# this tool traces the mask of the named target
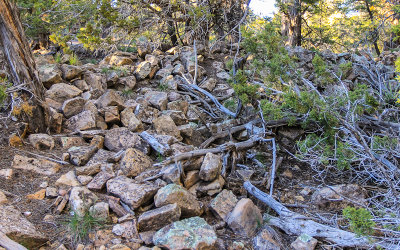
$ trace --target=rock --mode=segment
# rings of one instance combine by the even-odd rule
[[[176,203],[181,208],[182,216],[188,217],[193,216],[197,216],[201,215],[203,211],[202,204],[198,201],[194,195],[190,193],[184,188],[176,184],[170,184],[158,190],[158,191],[154,198],[156,208],[157,207],[161,207],[170,204]]]
[[[106,182],[110,179],[114,177],[116,175],[112,172],[108,171],[101,171],[95,176],[87,186],[88,189],[96,191],[100,191],[106,186]]]
[[[184,185],[188,190],[191,187],[200,180],[199,173],[199,171],[197,170],[193,170],[186,173],[186,177],[184,181]]]
[[[68,150],[70,162],[76,166],[80,166],[85,165],[96,152],[97,152],[98,148],[94,146],[82,146],[76,147],[78,146],[73,146]]]
[[[162,207],[145,212],[143,214],[139,216],[138,221],[139,228],[141,231],[145,231],[158,230],[163,227],[173,222],[178,221],[181,215],[181,211],[178,205],[176,204],[171,204]]]
[[[115,152],[110,151],[102,149],[101,149],[97,151],[97,152],[87,164],[88,165],[96,164],[100,163],[104,163],[100,166],[102,166],[102,168],[107,165],[108,165],[107,162],[114,158],[115,154]]]
[[[148,124],[152,124],[154,119],[156,119],[159,115],[159,110],[156,109],[147,105],[143,105],[141,104],[138,109],[135,113],[138,119],[139,119],[143,122]]]
[[[89,209],[98,199],[98,197],[88,189],[85,187],[73,187],[70,193],[69,201],[71,208],[71,210],[79,216],[81,217],[85,215],[85,214]]]
[[[117,51],[110,55],[109,55],[106,57],[104,59],[100,64],[106,64],[118,66],[131,65],[133,64],[133,60],[135,60],[137,59],[135,55],[132,54],[127,52]]]
[[[221,80],[226,81],[230,79],[230,77],[229,73],[228,73],[224,71],[224,72],[217,73],[216,76],[217,78]]]
[[[96,128],[96,118],[95,114],[91,111],[84,111],[80,113],[74,116],[73,116],[66,121],[65,125],[70,131],[88,130]]]
[[[129,129],[123,127],[121,128],[116,128],[109,130],[106,132],[104,144],[106,148],[110,149],[109,150],[117,152],[123,149],[131,148],[135,148],[138,149],[146,154],[148,153],[150,149],[148,144],[137,134],[136,133],[132,133]]]
[[[0,205],[0,231],[11,239],[24,246],[30,249],[37,249],[45,243],[48,239],[38,231],[37,230],[34,225],[30,222],[13,206]]]
[[[95,135],[90,142],[90,146],[96,147],[98,149],[102,149],[104,146],[104,137],[100,135]]]
[[[185,115],[182,111],[168,110],[166,110],[162,112],[162,115],[166,115],[171,117],[171,118],[177,126],[184,125],[188,123],[188,121]]]
[[[60,177],[56,182],[55,184],[58,185],[75,186],[73,187],[80,186],[80,182],[78,181],[74,172],[75,171],[70,171]]]
[[[2,205],[8,202],[8,200],[5,194],[1,191],[0,192],[0,205]]]
[[[104,116],[106,124],[107,123],[119,123],[120,119],[119,110],[117,106],[110,106],[103,108],[104,112]]]
[[[147,245],[152,245],[153,243],[153,237],[156,232],[157,231],[145,231],[147,232],[143,232],[139,233],[140,239]]]
[[[235,207],[238,201],[236,197],[233,193],[232,191],[228,190],[225,189],[214,198],[210,203],[210,208],[216,216],[217,216],[226,221],[228,216]]]
[[[153,241],[154,245],[165,248],[170,249],[190,249],[194,250],[207,249],[216,249],[215,247],[217,240],[217,236],[215,232],[211,226],[202,218],[198,217],[193,217],[187,219],[175,222],[157,231],[153,237]]]
[[[38,67],[39,76],[43,84],[47,89],[54,85],[54,84],[62,82],[62,76],[61,78],[62,73],[57,64],[47,64],[47,65],[43,65]]]
[[[168,88],[167,89],[171,90],[175,90],[176,91],[178,87],[178,83],[182,82],[181,81],[176,75],[175,77],[172,75],[168,75],[160,80],[160,86],[164,86]]]
[[[306,234],[302,234],[304,235],[300,235],[294,242],[292,242],[290,246],[295,250],[314,250],[318,242],[316,239]]]
[[[58,83],[51,86],[50,89],[45,92],[45,97],[49,98],[57,102],[62,103],[67,100],[78,96],[83,92],[75,86],[63,83]]]
[[[162,180],[169,184],[174,183],[180,185],[181,185],[181,172],[178,167],[174,164],[171,164],[165,167],[159,172],[162,173]]]
[[[84,75],[84,79],[86,83],[90,86],[90,89],[96,90],[100,91],[101,94],[100,95],[104,93],[107,88],[106,82],[102,74],[95,73],[87,71]]]
[[[199,174],[200,178],[201,179],[205,181],[211,181],[215,179],[220,173],[221,172],[222,164],[221,156],[210,153],[207,153],[205,157],[201,166]]]
[[[100,219],[107,220],[109,216],[109,207],[108,203],[104,202],[100,202],[98,203],[97,203],[91,207],[90,207],[89,211],[94,218],[98,218]]]
[[[153,120],[153,124],[155,129],[158,134],[174,136],[175,137],[179,140],[182,140],[182,138],[178,129],[176,125],[170,116],[167,115],[163,115]]]
[[[79,97],[76,97],[65,101],[63,104],[61,109],[63,113],[66,118],[69,118],[82,112],[84,108],[86,102],[83,98]]]
[[[237,234],[242,236],[249,237],[253,236],[257,230],[263,223],[263,219],[260,210],[254,204],[250,199],[242,198],[236,205],[232,212],[228,215],[227,219],[227,223],[232,230]]]
[[[51,187],[47,187],[45,191],[45,196],[51,198],[55,198],[59,195],[58,194],[57,188]]]
[[[185,100],[175,100],[177,101],[172,101],[167,104],[168,111],[169,110],[174,110],[183,112],[184,115],[186,115],[189,107],[189,103]]]
[[[200,85],[200,87],[210,92],[212,92],[214,89],[216,85],[217,81],[215,78],[210,78],[208,79],[204,82],[204,83]]]
[[[160,80],[170,75],[171,75],[171,74],[174,69],[171,65],[167,65],[167,66],[157,71],[157,72],[154,78],[156,80]]]
[[[316,205],[321,208],[327,208],[341,210],[345,208],[349,203],[344,197],[361,204],[365,204],[366,200],[366,192],[363,188],[356,184],[343,184],[341,185],[332,186],[331,188],[327,187],[318,190],[312,195],[311,199],[312,203]]]
[[[127,90],[132,90],[136,85],[136,77],[134,76],[126,76],[128,77],[123,77],[119,78],[118,83],[124,86],[125,86],[126,91]]]
[[[141,131],[143,130],[143,126],[142,122],[138,119],[134,113],[134,109],[130,107],[128,107],[121,112],[121,121],[123,125],[133,132]]]
[[[196,189],[196,194],[200,193],[200,195],[206,194],[210,196],[212,196],[221,192],[225,183],[225,182],[224,178],[220,175],[214,181],[210,182],[200,182],[200,184]]]
[[[58,172],[58,171],[61,167],[61,165],[57,163],[48,160],[31,158],[19,155],[15,155],[13,161],[12,166],[13,168],[27,170],[36,172],[36,173],[50,176]]]
[[[145,99],[154,107],[160,110],[165,110],[167,107],[168,99],[168,95],[166,92],[150,91],[145,94]]]
[[[257,233],[257,236],[253,238],[253,246],[254,250],[280,250],[281,248],[279,244],[274,238],[275,232],[271,227],[267,226],[265,226],[263,230],[262,229],[258,235]]]
[[[136,222],[133,220],[122,223],[114,225],[112,231],[115,235],[120,236],[127,239],[138,239],[139,237],[138,231],[137,229]]]
[[[75,136],[73,137],[62,137],[61,136],[60,141],[62,148],[70,148],[74,146],[81,146],[85,144],[86,143],[83,139],[82,137]]]
[[[94,175],[100,172],[102,164],[100,163],[95,163],[91,164],[87,164],[87,165],[83,167],[79,167],[75,168],[76,174],[79,175]]]
[[[123,110],[124,108],[124,102],[122,97],[115,91],[111,89],[109,90],[108,90],[100,97],[98,99],[95,104],[100,109],[110,106],[116,106],[120,109],[118,110]]]
[[[53,137],[47,134],[30,134],[28,138],[31,145],[37,149],[39,150],[42,149],[48,149],[52,150],[54,148],[55,144]]]
[[[13,170],[11,169],[0,169],[0,178],[4,178],[8,180],[11,179],[13,174]]]
[[[93,177],[92,176],[82,175],[78,175],[77,178],[79,182],[83,185],[87,185],[89,183],[93,180]]]
[[[27,195],[26,198],[32,200],[43,200],[46,196],[46,189],[42,189],[32,194]]]
[[[8,142],[11,147],[21,147],[23,146],[23,142],[20,136],[19,136],[15,133],[14,133],[10,135],[8,139]]]
[[[149,76],[149,75],[151,71],[151,63],[146,61],[142,62],[141,62],[137,67],[135,71],[135,75],[138,80],[142,80]]]
[[[62,74],[64,79],[68,81],[75,79],[81,76],[83,72],[81,68],[77,66],[64,64],[60,66],[62,67],[61,68]]]
[[[78,88],[84,92],[89,90],[89,87],[85,80],[82,80],[78,79],[76,80],[75,80],[71,82],[72,84],[73,85]]]
[[[129,177],[135,177],[152,166],[152,162],[150,158],[139,150],[132,148],[128,148],[125,152],[125,153],[120,163],[120,169],[122,170],[123,174]]]
[[[135,209],[143,205],[152,199],[154,195],[158,190],[158,186],[151,184],[136,184],[133,180],[128,178],[124,176],[119,176],[113,179],[112,179],[107,182],[107,191],[119,197],[124,202],[128,205]]]

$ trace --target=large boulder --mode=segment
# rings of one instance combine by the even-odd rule
[[[141,62],[137,67],[135,71],[135,75],[138,80],[142,80],[149,76],[149,75],[151,72],[152,67],[150,62],[144,61],[145,62]]]
[[[30,134],[28,138],[32,146],[39,150],[42,149],[53,149],[55,145],[55,142],[53,137],[47,134]]]
[[[61,108],[63,113],[66,118],[69,118],[82,112],[84,108],[86,102],[83,98],[79,97],[76,97],[65,101],[62,106],[62,108]]]
[[[145,94],[145,99],[154,107],[160,110],[164,110],[167,108],[168,98],[168,94],[165,92],[154,91],[150,91]]]
[[[92,111],[88,110],[80,113],[68,119],[65,124],[66,128],[72,131],[81,131],[96,128],[96,117],[94,113]]]
[[[120,113],[121,119],[122,124],[126,127],[131,131],[134,132],[143,130],[143,126],[142,122],[138,119],[134,113],[134,109],[131,107],[129,107],[125,109]]]
[[[201,250],[216,249],[217,237],[216,233],[213,229],[203,218],[197,217],[193,217],[187,219],[175,222],[157,231],[153,237],[153,241],[154,245],[168,249],[180,249]]]
[[[153,120],[153,124],[155,129],[158,134],[164,135],[168,135],[176,137],[178,140],[182,140],[182,138],[178,129],[175,123],[171,117],[167,115],[163,115]]]
[[[119,110],[123,110],[124,106],[124,102],[123,99],[116,91],[112,90],[107,90],[107,92],[102,95],[96,102],[96,105],[99,109],[104,108],[108,106],[118,106]]]
[[[212,211],[217,216],[226,221],[226,220],[228,216],[235,207],[238,201],[236,197],[233,193],[232,191],[224,190],[216,196],[210,203],[210,207]]]
[[[31,158],[16,154],[14,157],[12,165],[13,168],[32,171],[36,173],[50,176],[58,172],[58,171],[61,167],[61,165],[57,163],[44,159],[39,159]]]
[[[64,64],[61,67],[62,75],[63,73],[63,78],[68,81],[75,79],[81,76],[83,72],[81,68],[77,66]]]

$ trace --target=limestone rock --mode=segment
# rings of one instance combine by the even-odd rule
[[[153,120],[153,123],[154,127],[158,134],[166,135],[170,135],[175,137],[179,140],[182,140],[182,138],[178,129],[176,125],[170,116],[167,115],[163,115]]]
[[[130,148],[134,148],[138,149],[146,154],[148,153],[150,149],[148,144],[137,134],[136,133],[132,133],[129,129],[123,127],[121,128],[115,128],[107,131],[104,143],[105,147],[112,151],[116,152],[121,150],[124,149]]]
[[[179,185],[175,184],[170,184],[158,190],[158,191],[154,198],[156,207],[161,207],[170,204],[176,203],[181,209],[182,215],[186,217],[194,216],[198,216],[202,214],[203,210],[202,205],[196,198],[196,197],[184,188]]]
[[[20,155],[15,155],[13,160],[12,167],[18,169],[28,170],[33,171],[39,174],[48,175],[52,175],[58,172],[58,171],[61,167],[61,165],[57,163],[48,160],[31,158]]]
[[[263,230],[262,230],[258,233],[256,237],[253,238],[253,248],[256,250],[280,250],[281,248],[279,244],[274,238],[275,233],[272,228],[268,227],[270,226],[265,226]]]
[[[47,240],[44,235],[43,235],[36,229],[34,225],[30,222],[13,206],[0,205],[0,231],[13,240],[20,244],[21,244],[30,249],[37,249],[44,244]]]
[[[366,196],[366,192],[363,188],[356,184],[344,184],[340,185],[332,186],[331,188],[327,187],[318,190],[312,195],[311,200],[314,204],[320,207],[325,208],[338,209],[340,210],[344,208],[349,204],[346,200],[342,198],[343,196],[348,198],[359,203],[363,204],[367,201],[365,200]]]
[[[300,235],[294,242],[292,242],[290,246],[295,250],[314,250],[318,242],[316,239],[306,234],[302,234],[304,235]]]
[[[127,127],[130,131],[134,132],[143,130],[143,126],[142,122],[138,119],[134,113],[134,109],[130,107],[128,107],[121,112],[121,121],[124,126]]]
[[[81,166],[85,165],[96,152],[97,152],[98,148],[94,146],[78,146],[80,147],[73,146],[68,150],[70,161],[73,164],[77,166]]]
[[[71,210],[79,216],[84,216],[85,214],[98,198],[95,194],[85,187],[73,187],[70,193],[69,201],[71,208]]]
[[[251,200],[246,198],[243,198],[238,202],[233,210],[227,218],[227,222],[229,226],[235,233],[246,237],[250,237],[254,235],[257,230],[263,223],[263,219],[261,213]]]
[[[162,207],[145,212],[139,216],[138,221],[139,228],[141,231],[145,231],[158,230],[163,227],[171,223],[179,220],[181,214],[181,210],[177,204],[171,204]]]
[[[166,115],[171,117],[171,118],[177,126],[184,125],[188,123],[188,120],[185,115],[182,111],[170,110],[166,110],[162,112],[162,115]]]
[[[95,175],[94,178],[87,184],[87,188],[91,190],[97,191],[101,191],[106,185],[106,183],[107,181],[115,176],[115,174],[110,171],[102,171]]]
[[[221,156],[215,154],[209,153],[208,152],[204,158],[199,174],[200,178],[201,179],[205,181],[213,181],[220,173],[222,167],[222,163]]]
[[[75,136],[73,137],[62,137],[61,136],[60,141],[62,148],[70,148],[74,146],[82,146],[86,143],[85,142],[82,137]]]
[[[124,106],[124,102],[121,96],[115,91],[110,89],[111,90],[107,90],[96,102],[96,105],[99,109],[104,108],[108,106],[118,106],[119,110],[123,110]]]
[[[194,185],[194,184],[200,180],[199,173],[199,171],[197,170],[193,170],[186,173],[186,177],[184,181],[184,186],[188,189]]]
[[[80,186],[80,182],[78,181],[74,172],[75,171],[70,171],[60,177],[56,182],[56,185],[60,185],[73,186]]]
[[[43,65],[38,67],[39,76],[43,84],[47,89],[51,87],[54,84],[62,82],[62,77],[61,79],[62,73],[60,69],[59,69],[58,65],[54,64],[46,64],[48,65]]]
[[[184,112],[182,113],[186,115],[189,107],[189,103],[185,100],[175,100],[177,101],[172,101],[167,104],[167,105],[168,110],[174,110]]]
[[[220,175],[214,181],[210,182],[200,182],[198,187],[196,189],[196,194],[199,194],[200,192],[200,195],[205,194],[211,196],[212,196],[221,192],[225,183],[225,182],[224,178]]]
[[[204,82],[204,83],[200,85],[200,87],[210,92],[212,92],[214,89],[216,85],[217,81],[215,78],[210,78],[208,79]]]
[[[139,236],[135,220],[131,220],[131,221],[124,222],[120,224],[115,224],[113,227],[112,231],[115,235],[120,236],[127,239],[138,239],[139,237]]]
[[[224,189],[221,193],[220,193],[211,201],[209,206],[214,213],[215,214],[225,221],[227,221],[226,220],[228,216],[235,207],[238,201],[236,197],[232,192],[232,191]]]
[[[100,163],[95,163],[91,164],[88,164],[82,167],[79,167],[75,168],[76,174],[79,175],[94,175],[100,172],[101,170],[102,164]]]
[[[104,202],[99,202],[97,203],[91,207],[90,207],[89,211],[90,211],[93,217],[102,219],[106,220],[109,216],[109,207],[108,203]]]
[[[153,241],[154,245],[168,249],[190,249],[192,250],[211,249],[209,250],[216,249],[217,236],[215,232],[211,226],[202,218],[198,217],[194,217],[175,222],[157,231],[153,237]]]
[[[142,80],[149,76],[152,67],[150,62],[144,61],[145,62],[141,62],[137,67],[135,71],[135,75],[138,80]]]
[[[78,78],[82,73],[83,72],[81,68],[77,66],[64,64],[60,66],[62,67],[61,68],[62,74],[64,79],[68,81]]]
[[[160,110],[164,110],[167,108],[168,98],[168,94],[165,92],[154,91],[150,91],[145,94],[145,99],[154,107]]]
[[[0,205],[4,204],[8,202],[8,200],[5,194],[1,191],[0,192]]]
[[[120,168],[124,174],[125,175],[129,177],[135,177],[152,166],[152,162],[150,158],[142,152],[136,149],[132,148],[128,148],[125,152],[125,153],[120,163]]]
[[[82,112],[84,108],[85,104],[86,101],[82,98],[80,97],[76,97],[65,101],[62,106],[62,108],[61,108],[63,113],[66,118],[69,118]]]
[[[54,138],[51,136],[47,134],[30,134],[28,138],[31,145],[37,149],[39,150],[42,149],[48,149],[52,150],[54,148],[55,144]]]
[[[108,192],[117,196],[124,202],[130,206],[135,209],[141,206],[151,200],[158,189],[158,186],[151,184],[136,184],[133,180],[128,178],[124,176],[119,176],[113,179],[112,179],[107,182],[107,190]]]
[[[119,111],[117,106],[110,106],[103,108],[105,121],[107,123],[119,123],[120,119]]]
[[[134,76],[126,76],[128,77],[123,77],[119,78],[118,83],[126,87],[125,88],[125,89],[129,89],[129,90],[133,89],[136,85],[136,77]]]
[[[81,130],[81,131],[85,130],[89,130],[95,128],[96,128],[96,119],[95,114],[91,111],[84,111],[80,113],[74,116],[73,116],[66,121],[65,125],[69,130],[73,131],[77,131]]]
[[[83,92],[75,86],[63,83],[58,83],[51,86],[50,89],[45,92],[45,97],[49,98],[57,102],[62,103],[67,100],[75,97],[80,95]]]

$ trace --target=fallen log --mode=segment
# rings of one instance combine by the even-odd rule
[[[168,158],[160,163],[153,165],[156,166],[162,166],[188,159],[205,155],[208,153],[212,153],[215,154],[224,152],[232,150],[238,151],[250,148],[261,142],[267,141],[264,138],[255,136],[248,140],[243,142],[233,143],[234,142],[229,142],[215,148],[205,149],[194,150],[189,152],[182,153]]]
[[[164,145],[160,143],[157,139],[147,132],[145,131],[139,134],[141,138],[147,142],[152,148],[163,156],[167,156],[171,154],[172,152],[171,148],[167,145]]]
[[[247,180],[244,184],[245,189],[251,194],[274,210],[280,217],[276,217],[270,216],[268,222],[271,226],[276,226],[290,235],[299,235],[306,234],[312,237],[320,238],[329,242],[331,242],[341,247],[356,247],[369,248],[373,245],[370,238],[364,237],[357,237],[357,235],[353,233],[336,228],[321,224],[304,217],[303,215],[293,212],[277,201],[271,196],[263,192],[257,188],[248,181]]]

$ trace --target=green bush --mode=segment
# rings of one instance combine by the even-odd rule
[[[77,55],[73,53],[73,55],[72,53],[69,59],[69,64],[71,65],[75,65],[75,66],[79,65],[80,62],[78,57]]]
[[[320,85],[325,86],[334,82],[334,81],[331,75],[328,70],[328,67],[325,61],[317,54],[316,54],[313,59],[312,62],[314,69],[315,72],[318,78],[317,81],[317,83],[322,84]]]
[[[346,207],[343,211],[343,216],[347,219],[349,220],[350,228],[351,230],[359,236],[366,236],[370,235],[374,233],[375,222],[372,220],[373,218],[372,214],[367,210],[363,208]]]
[[[248,82],[248,78],[244,72],[245,71],[239,70],[236,73],[236,75],[232,77],[229,81],[235,92],[235,93],[241,100],[244,104],[249,104],[249,103],[253,104],[257,101],[259,97],[258,90],[258,86],[250,83]]]

